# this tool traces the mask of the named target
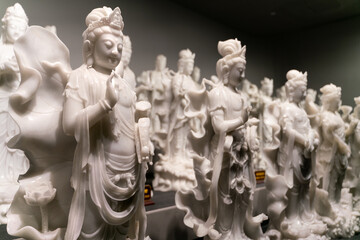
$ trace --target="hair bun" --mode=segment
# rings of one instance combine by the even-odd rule
[[[85,22],[88,28],[91,23],[98,21],[102,18],[106,17],[110,15],[112,11],[112,9],[108,7],[104,7],[102,8],[97,8],[92,10],[87,16]]]

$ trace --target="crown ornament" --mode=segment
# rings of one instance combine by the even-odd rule
[[[15,19],[24,20],[28,25],[28,18],[23,8],[19,3],[16,3],[12,6],[8,7],[4,16],[2,19],[2,21],[3,23],[8,20],[11,19]]]
[[[194,62],[195,57],[195,53],[193,53],[188,49],[183,49],[185,50],[181,50],[179,53],[179,60],[182,61],[190,61]]]
[[[243,63],[246,64],[246,60],[245,56],[246,50],[246,46],[241,47],[241,42],[239,41],[235,38],[236,39],[231,39],[224,41],[219,41],[218,46],[218,50],[219,54],[223,57],[222,59],[226,62],[227,62],[235,58],[239,58],[238,60]]]
[[[124,24],[120,8],[116,7],[112,12],[111,8],[105,7],[104,6],[101,12],[104,14],[103,10],[107,16],[100,17],[102,16],[98,16],[96,17],[100,19],[90,19],[91,22],[89,23],[87,28],[84,33],[85,37],[86,36],[95,29],[98,28],[105,26],[108,26],[117,30],[122,31],[124,27]],[[97,9],[92,10],[96,12]]]

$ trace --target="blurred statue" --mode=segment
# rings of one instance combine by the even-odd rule
[[[194,165],[196,174],[197,184],[193,189],[186,191],[178,191],[176,197],[177,207],[186,212],[184,223],[193,229],[197,236],[209,239],[265,239],[259,224],[267,217],[262,214],[253,218],[253,195],[256,184],[253,168],[253,153],[258,150],[259,144],[256,135],[257,121],[254,119],[248,120],[250,107],[247,96],[236,88],[243,78],[245,69],[245,45],[243,48],[237,39],[232,39],[225,41],[219,41],[218,50],[222,57],[217,63],[216,68],[219,81],[217,82],[206,80],[212,88],[208,94],[207,112],[209,125],[202,141],[207,142],[209,151],[199,151],[199,146],[194,147]],[[202,101],[206,101],[205,97]]]
[[[268,208],[268,212],[270,220],[268,234],[276,239],[297,239],[301,238],[312,239],[321,239],[322,235],[326,233],[327,228],[325,224],[316,219],[319,217],[311,206],[311,197],[313,193],[309,186],[313,176],[315,158],[313,153],[317,146],[319,141],[311,127],[306,113],[299,105],[304,98],[306,93],[307,81],[307,73],[302,73],[296,70],[291,70],[286,75],[287,81],[285,85],[287,99],[283,103],[279,100],[275,101],[267,107],[264,117],[266,125],[272,128],[273,138],[271,142],[267,142],[263,151],[267,161],[267,166],[265,182],[267,192]]]
[[[8,219],[7,230],[10,235],[30,240],[48,239],[52,240],[63,239],[66,228],[67,220],[73,191],[70,186],[69,182],[75,145],[74,139],[65,135],[62,126],[63,93],[67,80],[67,75],[71,70],[69,62],[69,52],[65,45],[58,39],[56,35],[41,27],[32,26],[15,42],[14,49],[19,65],[21,80],[20,86],[11,96],[9,102],[9,112],[19,127],[19,133],[10,140],[8,146],[23,150],[29,158],[30,164],[29,171],[20,179],[20,187],[15,196],[7,215]]]
[[[173,100],[171,109],[170,122],[167,138],[167,144],[164,155],[160,155],[160,159],[155,165],[155,173],[154,188],[162,191],[175,190],[184,190],[192,188],[195,184],[195,176],[193,168],[193,161],[189,155],[191,151],[191,146],[189,145],[188,136],[190,130],[192,126],[190,126],[199,123],[194,119],[185,115],[185,110],[187,109],[190,102],[188,94],[193,91],[197,91],[201,87],[192,79],[191,75],[194,67],[194,61],[195,55],[188,49],[179,51],[178,70],[172,80],[172,88]]]
[[[8,105],[10,95],[17,89],[20,83],[20,75],[18,63],[15,56],[14,49],[14,44],[17,39],[24,34],[28,27],[28,19],[21,5],[17,3],[14,6],[8,7],[4,16],[2,19],[2,35],[0,39],[0,124],[0,195],[0,224],[7,222],[6,215],[15,194],[19,187],[18,180],[19,176],[25,173],[29,167],[29,163],[23,152],[19,150],[11,149],[7,146],[7,140],[19,132],[18,127],[12,118],[9,114]]]

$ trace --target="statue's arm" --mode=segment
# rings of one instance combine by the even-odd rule
[[[225,120],[224,117],[224,111],[221,109],[217,109],[211,113],[212,127],[213,125],[214,131],[214,132],[218,134],[221,132],[226,132],[226,133],[234,130],[244,124],[244,122],[243,118],[240,117],[229,120]]]

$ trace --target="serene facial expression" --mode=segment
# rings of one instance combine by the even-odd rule
[[[18,38],[24,34],[27,29],[28,26],[26,22],[25,21],[21,19],[12,18],[7,20],[6,33],[6,37],[8,42],[10,43],[14,43]]]
[[[323,99],[324,103],[323,104],[325,109],[326,109],[330,111],[336,111],[340,108],[341,102],[341,96],[337,96],[332,98],[324,100]]]
[[[190,61],[185,61],[184,63],[184,67],[183,71],[185,75],[191,75],[193,71],[194,67],[194,62]]]
[[[297,103],[298,103],[304,99],[306,95],[306,87],[308,86],[304,85],[298,85],[298,87],[297,85],[293,91],[292,96],[293,101]]]
[[[244,75],[245,67],[243,63],[239,62],[237,63],[231,67],[229,74],[229,84],[234,87],[237,87],[241,81],[244,77]]]
[[[93,52],[94,62],[93,66],[96,68],[97,67],[104,69],[104,70],[109,71],[113,70],[119,63],[121,59],[123,46],[122,39],[119,35],[109,34],[111,33],[105,33],[107,34],[102,34],[96,41],[95,43]]]

